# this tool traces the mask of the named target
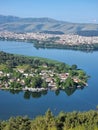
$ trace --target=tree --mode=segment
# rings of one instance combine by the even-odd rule
[[[43,81],[41,85],[41,87],[45,88],[49,87],[48,86],[47,82]]]
[[[56,77],[56,84],[57,88],[59,88],[61,84],[61,81],[59,77]]]
[[[74,64],[71,66],[72,70],[76,70],[77,69],[77,65],[75,64]]]
[[[29,87],[30,87],[30,83],[32,79],[30,78],[32,77],[28,77],[23,80],[25,80],[25,84]]]
[[[73,87],[74,86],[74,82],[72,78],[70,77],[68,77],[63,84],[63,85],[65,88],[68,87]]]

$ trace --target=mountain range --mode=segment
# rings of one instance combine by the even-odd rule
[[[54,19],[48,18],[23,18],[12,16],[8,16],[0,15],[0,31],[8,31],[20,33],[31,32],[41,32],[57,34],[64,34],[62,33],[69,34],[76,34],[86,36],[98,36],[98,24],[88,23],[74,23],[63,21],[59,21]]]

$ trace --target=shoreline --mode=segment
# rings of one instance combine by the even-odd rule
[[[47,88],[30,88],[26,87],[21,89],[15,88],[0,88],[0,90],[13,90],[18,91],[16,90],[21,91],[25,91],[36,92],[47,91],[49,89]]]
[[[0,37],[0,41],[8,41],[23,42],[30,43],[34,44],[34,47],[37,48],[47,48],[52,49],[50,48],[59,49],[65,49],[74,50],[78,50],[88,52],[97,51],[98,49],[98,41],[96,40],[90,43],[91,42],[85,41],[86,40],[87,40],[86,37],[82,37],[86,39],[83,42],[80,40],[79,43],[77,42],[78,40],[74,43],[75,42],[71,39],[73,41],[69,42],[69,39],[67,43],[66,38],[64,43],[64,40],[53,40],[52,38],[53,38],[57,37],[53,35],[52,37],[48,36],[51,38],[51,39],[50,40],[46,39],[42,40],[44,39],[30,38],[30,40],[27,36],[27,38],[24,37],[22,38],[18,36],[17,38],[11,37],[11,39],[9,35],[9,37],[4,36]],[[93,37],[92,38],[93,40]]]
[[[25,91],[36,92],[47,91],[49,89],[45,88],[30,88],[26,87],[21,89],[23,90],[21,91]]]

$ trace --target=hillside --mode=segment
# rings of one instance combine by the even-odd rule
[[[73,23],[61,21],[59,21],[49,18],[21,18],[13,16],[6,16],[0,15],[0,31],[4,31],[21,32],[41,32],[50,33],[54,33],[58,34],[57,33],[61,34],[66,33],[64,34],[75,33],[81,35],[91,36],[93,35],[98,36],[98,24],[84,23],[83,24],[79,23]]]

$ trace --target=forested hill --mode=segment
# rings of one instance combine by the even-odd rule
[[[6,31],[19,32],[17,33],[22,32],[22,33],[29,32],[41,32],[57,34],[61,34],[65,33],[68,34],[72,33],[82,35],[91,36],[93,35],[98,36],[98,24],[85,23],[81,24],[83,23],[73,23],[62,21],[55,20],[50,18],[21,18],[13,16],[6,16],[0,15],[0,31]]]

